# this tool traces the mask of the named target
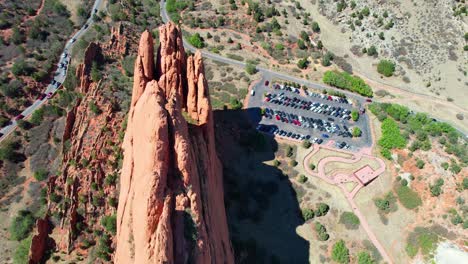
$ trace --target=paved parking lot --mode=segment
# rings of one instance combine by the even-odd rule
[[[360,110],[359,106],[351,104],[351,100],[344,100],[337,97],[329,97],[312,91],[306,92],[274,83],[264,78],[258,84],[253,87],[253,92],[250,93],[248,108],[264,109],[264,115],[260,116],[260,111],[250,113],[258,125],[257,129],[283,138],[300,141],[306,139],[313,141],[318,139],[319,143],[325,143],[331,140],[342,144],[341,147],[348,148],[355,150],[372,145],[367,113],[361,114],[359,120],[355,122],[351,120],[351,110]],[[353,127],[359,127],[362,132],[361,137],[353,138],[351,132]]]

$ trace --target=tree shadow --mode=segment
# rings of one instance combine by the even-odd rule
[[[278,144],[272,137],[265,133],[260,133],[255,129],[260,121],[260,109],[256,108],[241,110],[215,110],[214,115],[216,127],[216,144],[219,157],[223,165],[224,189],[226,210],[231,240],[233,245],[236,263],[309,263],[309,242],[297,234],[296,228],[304,223],[295,191],[290,181],[278,168],[264,163],[275,159],[275,153],[278,149]],[[265,125],[265,131],[271,128]]]

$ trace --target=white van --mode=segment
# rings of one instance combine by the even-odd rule
[[[251,90],[251,96],[254,96],[255,94],[255,90]]]

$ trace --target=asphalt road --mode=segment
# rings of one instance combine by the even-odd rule
[[[326,104],[332,106],[338,106],[349,110],[358,109],[356,106],[313,97],[306,96],[303,92],[299,94],[284,90],[276,90],[272,88],[273,81],[264,76],[252,89],[256,91],[253,96],[249,92],[248,108],[252,108],[256,109],[263,108],[267,108],[312,118],[328,121],[328,118],[333,118],[335,123],[343,130],[343,124],[349,128],[357,126],[361,129],[362,133],[361,137],[356,138],[344,137],[331,133],[312,128],[306,128],[291,124],[278,121],[274,117],[271,119],[265,118],[261,118],[259,111],[252,111],[250,112],[255,123],[259,123],[268,126],[273,126],[286,131],[306,135],[323,139],[325,143],[330,140],[337,142],[345,142],[351,146],[351,150],[355,151],[364,147],[370,147],[372,144],[372,137],[370,133],[369,120],[367,113],[362,114],[357,122],[352,122],[328,115],[323,114],[319,114],[309,110],[297,109],[264,101],[263,93],[268,92],[274,94],[278,94],[282,92],[287,96],[291,98],[295,97],[299,99]],[[269,88],[264,85],[267,79],[270,84]],[[321,136],[323,134],[329,135],[328,139]]]
[[[295,82],[312,88],[316,90],[325,90],[323,89],[331,90],[335,90],[345,94],[349,98],[353,98],[358,102],[358,106],[366,104],[365,103],[366,98],[354,93],[329,86],[319,83],[312,82],[310,81],[295,77],[288,74],[274,71],[263,67],[257,66],[256,68],[259,72],[263,74],[263,77],[269,79],[269,80],[276,79],[286,80],[291,82]],[[235,65],[241,67],[245,67],[246,63],[228,58],[224,57],[220,55],[201,50],[202,55],[207,58],[220,62],[226,63],[231,65]],[[165,1],[161,1],[161,16],[164,23],[171,21],[169,17],[166,10],[166,5]],[[193,52],[194,52],[198,49],[188,43],[184,37],[183,42],[185,48]],[[464,131],[459,130],[460,133],[464,135],[468,139],[468,135],[463,132]]]
[[[63,83],[66,77],[68,69],[68,64],[70,59],[72,49],[78,39],[91,27],[94,22],[92,18],[95,13],[94,11],[96,8],[99,12],[99,7],[103,0],[96,0],[92,8],[90,16],[86,22],[70,39],[66,44],[63,51],[57,64],[57,69],[54,76],[54,80],[58,82]],[[46,97],[41,100],[37,100],[31,105],[20,113],[26,118],[29,117],[32,113],[44,104],[49,99]],[[4,135],[0,137],[0,143],[11,133],[16,129],[17,125],[17,121],[13,119],[9,125],[0,129],[0,133]],[[57,86],[49,84],[44,92],[46,94],[50,93],[54,94],[61,86]],[[63,63],[67,63],[67,68],[60,68],[59,65]],[[67,54],[66,58],[63,54]],[[84,28],[86,24],[88,27]],[[73,38],[76,40],[72,42]]]

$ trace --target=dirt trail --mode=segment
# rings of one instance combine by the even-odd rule
[[[43,10],[45,2],[45,0],[42,0],[40,5],[36,12],[36,14],[32,16],[25,17],[23,21],[24,22],[35,19],[41,12]]]

